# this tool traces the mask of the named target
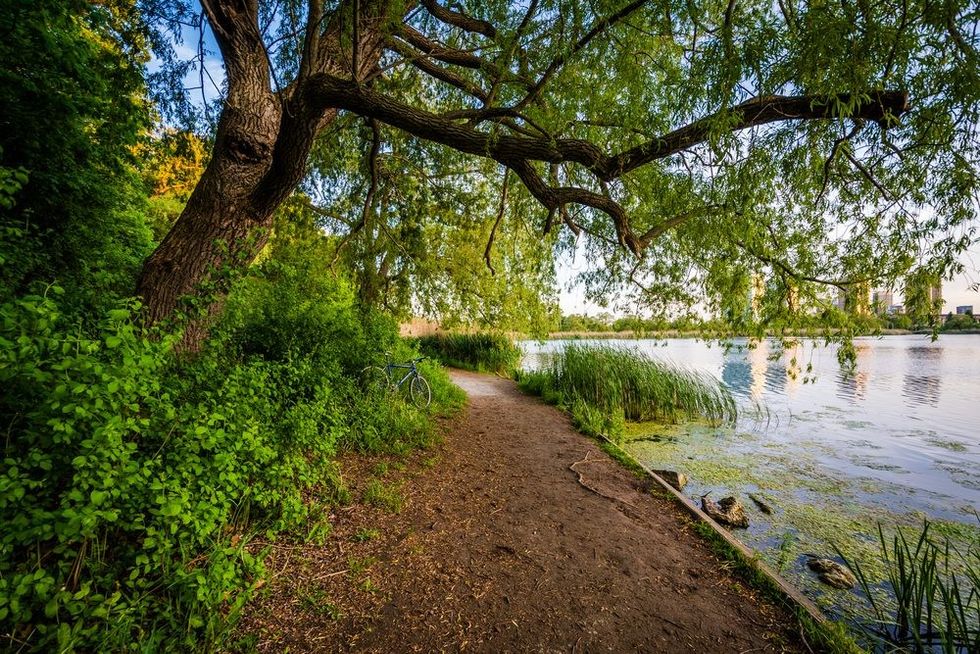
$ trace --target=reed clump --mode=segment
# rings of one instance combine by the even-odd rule
[[[513,374],[523,355],[521,349],[505,334],[485,332],[475,333],[450,333],[425,336],[418,339],[418,348],[422,353],[437,359],[446,365],[466,369],[509,375]]]
[[[734,423],[737,413],[734,399],[720,382],[708,375],[680,368],[655,360],[636,349],[614,348],[610,346],[570,344],[553,357],[550,367],[541,372],[523,375],[522,380],[525,389],[540,395],[551,402],[572,406],[577,404],[584,405],[614,420],[619,418],[634,422],[656,421],[671,422],[706,420],[714,424]]]
[[[927,520],[918,534],[905,532],[901,528],[892,536],[886,536],[880,524],[878,532],[881,556],[886,570],[884,581],[878,582],[856,561],[848,558],[837,548],[837,553],[855,575],[872,616],[859,622],[875,651],[896,651],[922,653],[966,654],[980,652],[980,534],[965,548],[954,545],[948,536],[935,533]]]

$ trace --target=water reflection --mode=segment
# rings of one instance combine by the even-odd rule
[[[855,365],[852,371],[839,370],[837,374],[837,395],[843,399],[854,402],[866,400],[869,382],[871,381],[871,369],[872,347],[866,344],[855,344]]]
[[[943,348],[933,345],[906,347],[906,372],[903,378],[902,394],[913,406],[937,406],[940,400],[942,389],[942,370]]]
[[[765,341],[751,346],[739,346],[728,351],[723,358],[721,376],[724,383],[734,394],[749,397],[758,403],[766,393],[780,395],[794,396],[802,381],[805,374],[801,362],[806,351],[800,344],[784,349]]]
[[[942,381],[940,377],[933,375],[921,375],[905,374],[903,381],[903,389],[902,394],[910,401],[912,405],[925,406],[937,406],[941,397]]]
[[[738,395],[747,395],[752,382],[752,368],[748,361],[746,350],[739,348],[734,348],[724,356],[722,371],[722,381],[732,392]]]

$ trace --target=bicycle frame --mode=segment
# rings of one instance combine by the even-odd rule
[[[406,374],[397,382],[391,381],[394,387],[399,388],[407,381],[413,377],[419,375],[417,367],[418,362],[425,358],[416,359],[403,364],[392,363],[390,359],[390,353],[386,352],[385,355],[386,360],[385,371],[389,378],[393,380],[394,376],[393,370],[398,369],[403,369],[407,370]]]
[[[417,369],[414,363],[410,364],[394,364],[390,363],[386,365],[386,371],[393,380],[392,370],[397,369],[407,369],[408,371],[400,381],[393,382],[396,387],[399,387],[411,378],[417,374]]]

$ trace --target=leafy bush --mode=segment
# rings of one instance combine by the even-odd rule
[[[737,413],[733,398],[716,380],[694,372],[676,369],[654,360],[637,350],[572,344],[567,346],[553,357],[550,368],[543,371],[521,374],[518,379],[523,389],[570,410],[577,423],[588,432],[618,433],[624,421],[671,421],[705,419],[715,423],[733,422]]]
[[[514,372],[522,357],[522,351],[510,338],[502,334],[481,332],[475,333],[439,334],[421,337],[417,341],[420,351],[441,361],[446,365],[467,369],[509,375]]]
[[[61,315],[55,287],[46,296],[26,296],[0,305],[0,422],[6,430],[0,457],[0,613],[0,629],[29,651],[213,649],[263,576],[260,552],[248,544],[257,532],[272,536],[287,529],[305,538],[321,538],[330,530],[321,504],[345,497],[333,458],[339,447],[399,453],[431,442],[434,426],[429,414],[391,398],[362,394],[353,380],[379,346],[397,343],[394,323],[358,309],[347,283],[317,273],[304,247],[283,247],[237,285],[206,349],[191,361],[172,356],[173,337],[149,338],[134,323],[135,302],[111,311],[94,332]],[[459,395],[435,369],[428,371],[437,412],[460,404]]]

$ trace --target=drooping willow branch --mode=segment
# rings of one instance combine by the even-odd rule
[[[509,177],[510,170],[505,168],[504,179],[502,185],[501,196],[496,219],[490,233],[483,256],[484,260],[492,275],[496,275],[496,271],[491,261],[491,252],[497,230],[504,216],[508,191]]]
[[[493,159],[513,169],[535,197],[549,210],[555,210],[566,204],[575,203],[598,209],[611,217],[621,245],[638,254],[657,234],[656,228],[638,238],[633,232],[624,209],[613,198],[583,188],[548,186],[528,162],[575,163],[588,169],[599,183],[611,181],[647,164],[691,148],[708,140],[720,119],[724,119],[726,132],[734,132],[770,123],[793,120],[846,119],[874,120],[886,126],[897,120],[907,109],[908,95],[900,91],[880,91],[869,94],[770,96],[753,99],[723,110],[619,153],[608,155],[597,144],[581,139],[553,139],[519,135],[489,133],[407,104],[377,91],[328,74],[321,74],[311,80],[312,96],[320,106],[346,110],[381,121],[417,137],[445,145],[462,152]]]

